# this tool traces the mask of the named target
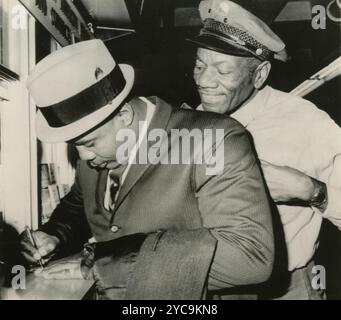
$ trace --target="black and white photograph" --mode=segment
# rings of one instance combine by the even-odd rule
[[[222,300],[341,300],[341,0],[0,0],[0,300],[119,300],[125,303],[117,312],[124,316],[146,316],[156,318],[168,315],[202,315],[207,317],[224,314]],[[179,301],[162,308],[156,306],[158,301]]]

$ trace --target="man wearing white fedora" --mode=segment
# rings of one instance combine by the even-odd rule
[[[38,139],[51,143],[64,141],[76,145],[80,158],[73,188],[53,213],[50,221],[33,233],[38,247],[37,251],[24,237],[22,241],[23,255],[31,262],[47,258],[54,252],[64,250],[76,244],[82,245],[91,237],[80,256],[52,263],[40,275],[47,278],[93,277],[96,281],[98,298],[123,299],[202,299],[206,294],[224,296],[234,287],[252,285],[266,281],[271,274],[274,254],[271,213],[260,171],[245,131],[239,123],[225,116],[175,109],[158,98],[127,98],[134,84],[134,69],[127,65],[118,65],[101,40],[90,40],[63,48],[47,57],[36,66],[28,79],[28,88],[38,107],[36,122]],[[154,129],[165,132],[165,138],[175,130],[223,130],[222,140],[213,147],[217,153],[221,146],[222,169],[219,173],[207,174],[208,164],[193,161],[196,147],[189,149],[191,161],[174,165],[142,161],[138,150],[146,148],[147,153],[155,147],[155,141],[148,141],[148,134]],[[120,138],[126,129],[137,135],[137,140],[129,146],[129,155],[125,161],[119,161],[118,150],[128,143]],[[171,144],[164,151],[168,157],[177,145]]]

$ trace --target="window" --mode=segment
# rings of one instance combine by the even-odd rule
[[[30,100],[25,85],[29,69],[35,62],[35,21],[26,11],[18,0],[0,0],[0,121],[1,134],[0,171],[0,210],[3,214],[5,222],[21,232],[25,225],[37,227],[37,220],[34,215],[37,210],[37,173],[36,138],[34,132],[34,108],[30,108]],[[13,23],[15,18],[21,27],[16,27]]]
[[[9,31],[10,9],[12,4],[17,1],[9,0],[0,0],[0,63],[2,67],[7,67],[5,68],[9,69],[9,35],[10,29]]]
[[[33,18],[29,16],[25,8],[20,3],[18,0],[0,0],[0,77],[10,77],[8,78],[18,80],[18,75],[22,72],[21,65],[21,55],[22,43],[20,42],[24,34],[27,34],[30,22]]]

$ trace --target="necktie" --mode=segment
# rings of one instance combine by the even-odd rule
[[[118,191],[119,191],[120,185],[120,180],[118,176],[110,172],[109,174],[110,180],[110,196],[111,200],[110,204],[110,208],[113,209],[114,207]]]

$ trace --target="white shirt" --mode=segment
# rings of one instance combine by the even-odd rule
[[[232,114],[231,116],[243,124],[253,137],[256,150],[259,158],[275,165],[291,167],[301,171],[310,176],[326,183],[328,191],[328,206],[324,214],[315,208],[297,206],[277,205],[283,226],[288,250],[289,271],[305,266],[313,257],[318,241],[318,237],[323,217],[327,218],[341,230],[341,129],[327,114],[308,101],[296,96],[276,90],[268,86],[258,92],[252,100]],[[197,110],[203,110],[201,105]]]
[[[147,131],[155,111],[156,106],[147,99],[143,97],[139,98],[144,101],[147,105],[146,119],[144,121],[141,132],[139,132],[138,140],[133,148],[130,153],[127,166],[122,174],[120,178],[120,190],[126,178],[130,168],[136,157],[136,155],[141,144],[147,133]],[[113,209],[113,205],[110,205],[116,201],[119,193],[119,190],[116,194],[116,199],[111,199],[110,192],[110,186],[112,182],[110,177],[111,169],[108,173],[107,180],[105,195],[104,200],[104,205],[105,209],[109,211]]]

